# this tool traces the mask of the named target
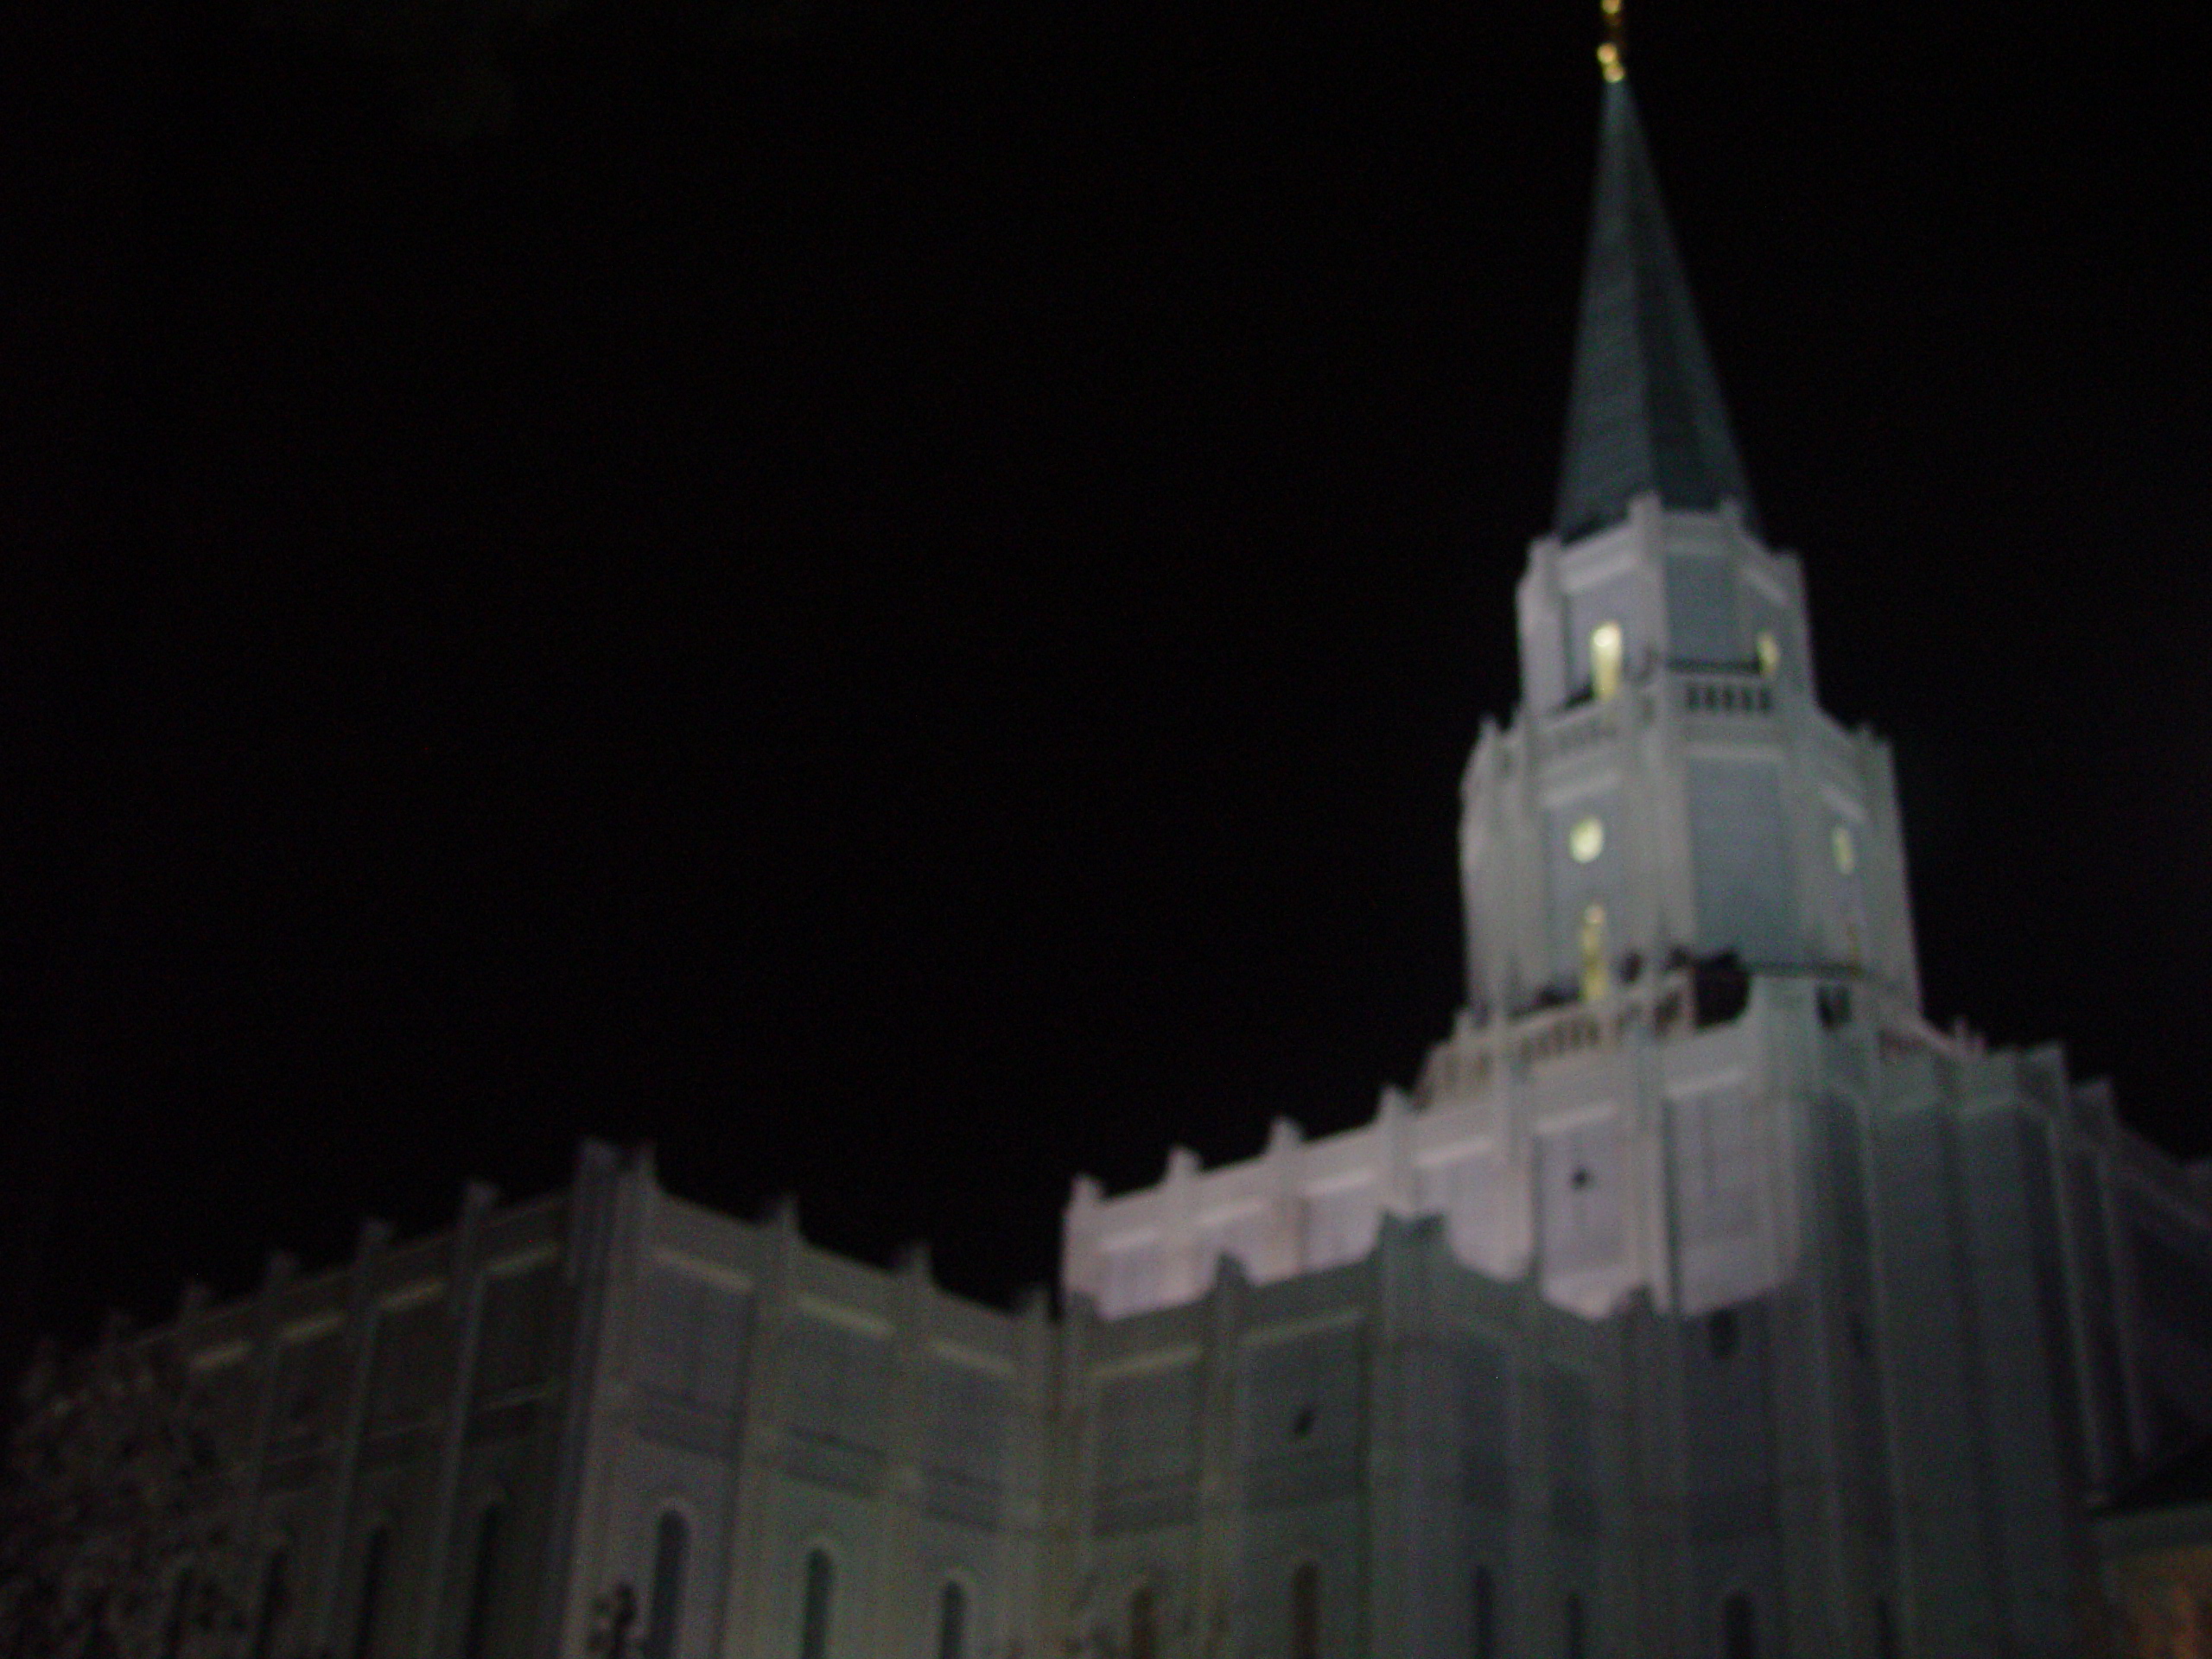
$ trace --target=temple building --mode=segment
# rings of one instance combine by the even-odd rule
[[[670,1194],[647,1157],[587,1145],[569,1189],[516,1205],[473,1188],[449,1231],[404,1244],[372,1228],[349,1267],[304,1277],[280,1259],[256,1296],[187,1311],[163,1332],[219,1413],[254,1545],[251,1659],[569,1659],[622,1642],[635,1659],[2028,1659],[2107,1650],[2116,1498],[2212,1427],[2212,1182],[2133,1136],[2056,1048],[1991,1049],[1923,1018],[1898,802],[1887,747],[1821,709],[1804,566],[1765,541],[1660,198],[1635,101],[1611,61],[1557,512],[1517,587],[1522,706],[1479,734],[1462,785],[1467,997],[1453,1028],[1363,1128],[1313,1141],[1284,1121],[1249,1160],[1209,1170],[1174,1150],[1157,1185],[1113,1195],[1079,1178],[1065,1215],[1059,1301],[996,1311],[938,1288],[919,1255],[886,1272],[809,1245],[792,1215],[734,1220]]]

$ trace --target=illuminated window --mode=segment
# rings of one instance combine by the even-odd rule
[[[1839,874],[1847,876],[1854,873],[1856,866],[1855,840],[1848,825],[1839,823],[1834,826],[1832,834],[1832,849],[1834,864]]]
[[[1568,842],[1570,854],[1575,862],[1586,864],[1594,861],[1604,851],[1605,834],[1603,821],[1596,816],[1587,816],[1575,823],[1570,830]]]
[[[1758,633],[1755,642],[1756,658],[1760,673],[1768,677],[1773,677],[1778,671],[1781,662],[1781,649],[1776,634],[1770,630],[1763,630]]]
[[[1581,986],[1583,1000],[1594,1001],[1602,999],[1607,993],[1609,983],[1605,956],[1606,912],[1603,904],[1592,903],[1584,910],[1580,930]]]
[[[1618,622],[1608,621],[1599,625],[1592,631],[1589,640],[1592,685],[1594,695],[1599,701],[1609,700],[1618,692],[1621,680],[1624,651],[1624,632]]]

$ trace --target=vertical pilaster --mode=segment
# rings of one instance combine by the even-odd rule
[[[876,1499],[874,1594],[869,1617],[874,1633],[868,1651],[895,1656],[913,1645],[905,1637],[925,1600],[915,1560],[918,1514],[923,1495],[925,1418],[930,1343],[935,1320],[934,1288],[926,1245],[906,1246],[898,1260],[892,1295],[891,1386],[885,1446],[885,1479]]]
[[[613,1147],[589,1140],[581,1146],[571,1192],[562,1272],[572,1298],[569,1352],[561,1386],[562,1427],[556,1453],[544,1580],[533,1653],[565,1657],[579,1646],[594,1588],[576,1574],[577,1535],[588,1468],[620,1183],[619,1160]]]
[[[1054,1563],[1052,1616],[1044,1633],[1046,1651],[1084,1652],[1092,1621],[1100,1614],[1095,1529],[1097,1453],[1091,1366],[1098,1320],[1095,1303],[1077,1298],[1064,1308],[1050,1452],[1052,1473],[1047,1497],[1048,1537]]]
[[[283,1302],[297,1274],[297,1262],[290,1255],[276,1251],[268,1255],[254,1313],[254,1413],[245,1470],[239,1495],[240,1538],[257,1555],[262,1543],[258,1536],[267,1465],[276,1414]]]
[[[441,1440],[416,1648],[419,1659],[434,1659],[439,1636],[446,1576],[453,1548],[453,1528],[461,1474],[480,1330],[483,1287],[480,1242],[482,1222],[498,1201],[495,1189],[474,1181],[466,1187],[454,1236],[447,1308],[454,1327],[454,1363]]]
[[[773,1587],[785,1564],[772,1559],[771,1543],[779,1488],[788,1404],[791,1330],[803,1242],[796,1205],[785,1199],[772,1212],[765,1230],[763,1268],[756,1294],[746,1380],[747,1410],[734,1458],[737,1488],[725,1571],[728,1583],[720,1648],[722,1659],[747,1659],[766,1649],[763,1642],[774,1611]]]
[[[322,1560],[317,1576],[311,1628],[311,1649],[319,1651],[330,1644],[343,1582],[343,1573],[373,1372],[377,1331],[376,1268],[393,1231],[387,1222],[372,1219],[361,1225],[350,1277],[346,1325],[348,1381],[334,1466],[329,1478],[328,1502],[322,1506],[327,1530]]]
[[[1302,1154],[1303,1137],[1300,1127],[1289,1118],[1278,1116],[1271,1122],[1266,1151],[1270,1277],[1285,1279],[1299,1273],[1304,1266]]]
[[[1230,1652],[1242,1551],[1243,1494],[1238,1454],[1242,1441],[1239,1376],[1248,1281],[1241,1262],[1232,1255],[1222,1256],[1205,1311],[1207,1325],[1198,1378],[1198,1545],[1192,1600],[1198,1623],[1197,1655]]]
[[[1049,1299],[1041,1289],[1031,1289],[1017,1300],[1008,1408],[1011,1412],[995,1566],[1000,1590],[988,1653],[1010,1653],[1016,1644],[1049,1649],[1054,1542],[1052,1535],[1057,1427],[1051,1415],[1056,1394],[1056,1346]]]
[[[1364,1638],[1359,1650],[1376,1659],[1393,1658],[1408,1651],[1407,1587],[1408,1511],[1403,1435],[1402,1355],[1407,1224],[1387,1214],[1381,1222],[1376,1247],[1368,1260],[1364,1393],[1366,1523],[1363,1562],[1354,1564],[1364,1588]]]

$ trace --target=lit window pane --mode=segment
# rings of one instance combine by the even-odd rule
[[[1592,693],[1601,702],[1617,695],[1620,686],[1624,652],[1624,635],[1619,623],[1609,621],[1594,627],[1589,639]]]

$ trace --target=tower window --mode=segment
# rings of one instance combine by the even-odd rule
[[[1564,1649],[1567,1659],[1586,1659],[1586,1640],[1583,1602],[1578,1593],[1569,1592],[1564,1599]]]
[[[1781,663],[1781,650],[1776,633],[1770,630],[1762,630],[1756,635],[1755,646],[1756,660],[1760,674],[1771,679],[1777,674]]]
[[[1496,1625],[1496,1590],[1494,1575],[1487,1565],[1475,1567],[1472,1587],[1471,1624],[1471,1659],[1497,1659]]]
[[[1856,852],[1855,841],[1849,825],[1838,823],[1832,830],[1831,843],[1834,865],[1839,874],[1847,876],[1853,874],[1856,868]]]
[[[1618,622],[1606,621],[1592,629],[1589,639],[1592,689],[1595,697],[1601,702],[1612,698],[1620,689],[1624,660],[1624,632]]]
[[[1585,910],[1581,921],[1580,940],[1582,999],[1592,1001],[1602,999],[1610,988],[1606,961],[1606,913],[1604,905],[1592,902]]]
[[[1605,828],[1601,817],[1592,815],[1584,817],[1572,826],[1568,837],[1568,849],[1573,861],[1580,864],[1592,863],[1602,855],[1605,844]]]

